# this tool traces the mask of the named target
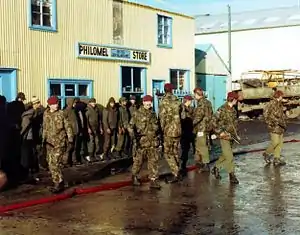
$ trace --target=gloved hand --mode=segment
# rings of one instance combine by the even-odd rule
[[[228,140],[231,140],[231,138],[230,134],[226,133],[227,132],[224,132],[220,133],[220,137],[219,135],[220,139]]]

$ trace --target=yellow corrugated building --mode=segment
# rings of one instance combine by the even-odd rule
[[[18,92],[23,91],[26,95],[28,100],[33,96],[38,96],[44,103],[49,95],[56,95],[60,97],[63,105],[65,105],[65,98],[74,96],[84,98],[95,97],[99,103],[106,104],[108,98],[112,96],[118,99],[122,95],[127,96],[131,95],[142,96],[146,94],[154,94],[156,88],[161,90],[165,82],[171,82],[184,94],[194,87],[194,19],[184,15],[124,1],[108,0],[24,0],[20,1],[0,0],[0,93],[6,96],[8,100],[13,100]]]

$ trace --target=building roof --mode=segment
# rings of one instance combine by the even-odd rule
[[[196,70],[199,68],[197,67],[201,62],[202,60],[207,59],[207,56],[210,51],[211,51],[215,54],[215,58],[220,62],[220,66],[222,67],[222,71],[226,70],[226,74],[229,73],[229,69],[227,65],[222,58],[216,49],[213,44],[196,44],[195,47],[195,64]],[[198,72],[200,72],[199,71],[195,71]],[[213,65],[212,67],[214,67]]]
[[[180,16],[191,19],[194,19],[194,17],[181,12],[176,8],[174,8],[171,6],[165,4],[161,1],[143,0],[122,0],[125,2],[123,3],[128,3],[132,4],[149,9],[157,11],[165,12],[171,14]]]
[[[300,8],[296,6],[296,7],[283,8],[271,9],[256,11],[252,11],[237,13],[233,13],[231,16],[231,31],[239,31],[255,29],[259,29],[279,27],[297,26],[300,25]],[[196,24],[195,34],[204,34],[225,32],[228,31],[228,14],[214,15],[206,14],[208,15],[196,15],[195,17],[196,21],[195,26]]]

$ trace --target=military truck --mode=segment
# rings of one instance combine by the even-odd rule
[[[294,70],[271,70],[267,71],[263,70],[256,70],[243,73],[240,80],[234,81],[240,86],[238,86],[243,98],[239,103],[238,108],[240,115],[245,115],[252,119],[261,115],[265,106],[269,101],[273,94],[277,90],[281,90],[284,94],[284,98],[283,102],[285,107],[285,111],[288,118],[297,118],[300,114],[300,71]]]

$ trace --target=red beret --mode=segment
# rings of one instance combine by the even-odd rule
[[[147,95],[143,97],[143,102],[152,102],[153,99],[151,95]]]
[[[195,88],[193,92],[200,95],[203,95],[203,90],[200,88]]]
[[[185,95],[187,96],[184,96],[184,100],[189,101],[187,100],[191,101],[194,99],[189,95]]]
[[[227,95],[227,100],[232,100],[236,99],[236,101],[239,97],[237,93],[232,91],[233,92],[229,92]]]
[[[170,83],[166,83],[164,86],[165,91],[166,91],[170,92],[174,89],[172,84]]]
[[[47,101],[48,105],[51,105],[58,104],[59,101],[57,97],[55,96],[51,96]]]
[[[273,97],[274,95],[274,99],[275,98],[283,97],[284,94],[283,93],[281,90],[277,90],[276,92],[275,90]]]

